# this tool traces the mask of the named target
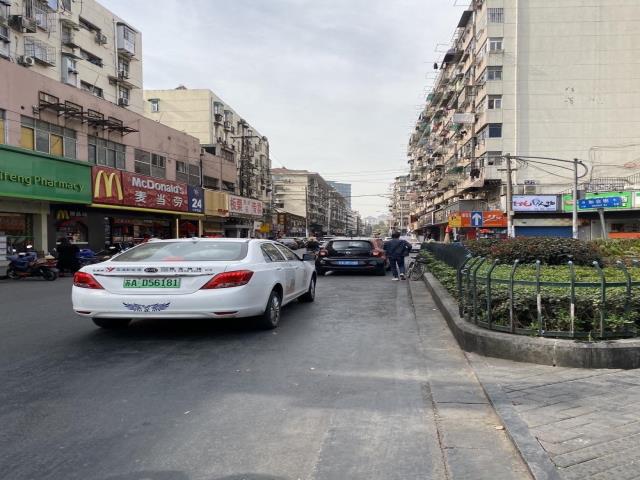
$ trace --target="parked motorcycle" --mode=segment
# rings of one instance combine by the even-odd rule
[[[57,262],[54,257],[46,258],[38,258],[36,252],[30,250],[31,246],[26,246],[28,251],[6,256],[10,263],[7,270],[7,276],[11,279],[17,280],[28,277],[41,277],[48,281],[52,281],[58,278],[59,272],[57,268]]]

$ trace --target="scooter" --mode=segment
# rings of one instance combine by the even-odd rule
[[[59,274],[57,267],[57,261],[52,258],[38,258],[36,252],[29,250],[32,246],[27,246],[27,251],[7,256],[7,259],[11,262],[7,270],[7,274],[8,278],[16,280],[28,277],[41,277],[48,281],[52,281],[57,279]]]

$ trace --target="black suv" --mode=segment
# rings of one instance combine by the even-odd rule
[[[327,242],[321,249],[318,254],[316,261],[316,270],[319,275],[323,275],[328,271],[352,271],[371,272],[381,276],[385,275],[386,271],[385,269],[387,260],[381,239],[369,238],[335,238]]]

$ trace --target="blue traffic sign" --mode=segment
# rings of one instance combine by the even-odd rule
[[[599,198],[579,199],[578,204],[580,209],[609,208],[621,207],[623,203],[623,197],[601,197]]]
[[[482,212],[478,211],[472,211],[471,214],[471,226],[474,227],[482,227],[483,223],[483,219]]]

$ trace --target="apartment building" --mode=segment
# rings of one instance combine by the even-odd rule
[[[343,196],[347,204],[348,208],[352,208],[352,201],[351,203],[352,195],[352,185],[348,183],[339,182],[335,181],[327,181],[328,184],[336,190],[339,194]]]
[[[411,211],[410,196],[410,175],[403,175],[396,177],[391,187],[391,200],[389,206],[390,212],[389,225],[390,229],[398,231],[404,234],[411,229],[410,215]]]
[[[317,173],[301,170],[292,170],[284,168],[272,169],[274,189],[274,205],[276,209],[306,218],[308,222],[309,235],[345,235],[347,227],[347,215],[348,209],[345,199]]]
[[[144,90],[145,113],[147,117],[199,138],[201,144],[206,151],[236,166],[238,174],[238,184],[219,184],[213,176],[205,172],[204,183],[205,187],[238,193],[243,196],[261,200],[268,208],[271,203],[271,195],[272,187],[270,174],[271,162],[269,154],[269,143],[267,137],[262,135],[227,104],[209,89],[191,89],[181,86],[171,90]]]
[[[506,236],[506,176],[505,153],[522,157],[513,163],[513,235],[571,236],[571,199],[567,200],[573,174],[561,160],[582,159],[590,170],[580,181],[581,195],[587,198],[603,196],[632,197],[640,170],[638,133],[640,125],[640,84],[635,80],[640,74],[640,64],[633,53],[640,40],[640,30],[634,27],[640,19],[640,3],[611,0],[560,2],[552,0],[474,0],[459,18],[448,50],[434,66],[437,77],[411,134],[408,149],[412,197],[411,216],[413,228],[442,237],[447,227],[464,236]],[[633,201],[617,201],[607,212],[609,234],[640,232],[640,225]],[[580,234],[584,239],[599,235],[595,210],[580,208]]]
[[[141,33],[129,24],[112,13],[94,0],[73,1],[69,0],[12,0],[0,2],[0,57],[8,60],[49,78],[88,92],[95,96],[116,104],[139,114],[143,114]]]

